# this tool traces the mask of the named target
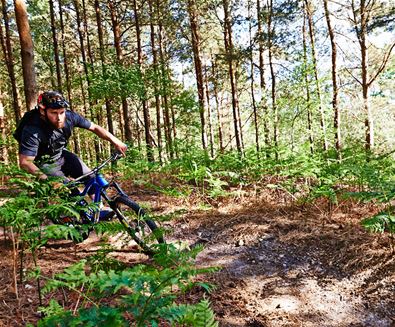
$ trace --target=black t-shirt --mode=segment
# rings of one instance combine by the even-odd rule
[[[91,122],[80,115],[67,109],[66,114],[65,124],[63,128],[59,129],[54,129],[51,125],[40,118],[39,115],[34,115],[31,122],[30,122],[23,128],[21,140],[19,147],[19,153],[23,155],[35,157],[35,162],[40,162],[43,157],[46,156],[46,160],[55,161],[61,157],[63,149],[65,149],[74,127],[79,127],[89,129],[91,125]]]

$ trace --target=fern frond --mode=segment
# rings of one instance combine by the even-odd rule
[[[210,302],[207,299],[203,300],[195,306],[195,310],[196,324],[193,325],[196,327],[217,327],[219,323],[215,321],[215,316],[210,306]]]

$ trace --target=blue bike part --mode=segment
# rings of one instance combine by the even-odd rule
[[[106,180],[102,174],[97,174],[96,177],[96,181],[100,187],[105,187],[109,185],[108,181]]]

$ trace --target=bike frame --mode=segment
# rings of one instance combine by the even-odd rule
[[[74,185],[85,184],[84,189],[77,194],[83,198],[87,196],[90,190],[93,190],[94,193],[93,202],[98,204],[102,201],[102,197],[112,208],[115,199],[120,195],[127,196],[126,194],[115,181],[108,182],[100,172],[101,169],[110,162],[117,160],[122,156],[118,153],[114,153],[112,156],[107,159],[101,164],[95,168],[90,172],[83,175],[77,178],[70,183],[70,185]],[[87,217],[93,222],[98,222],[99,218],[100,210],[95,210],[93,217]],[[108,187],[113,187],[117,192],[114,197],[109,197],[106,191]],[[89,178],[88,181],[82,181],[87,178]]]

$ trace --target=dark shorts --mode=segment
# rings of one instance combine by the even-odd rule
[[[50,164],[44,164],[39,167],[46,175],[58,177],[63,177],[65,181],[69,181],[67,177],[77,178],[91,171],[87,166],[78,156],[73,153],[66,150],[62,150],[62,156],[54,162]]]

